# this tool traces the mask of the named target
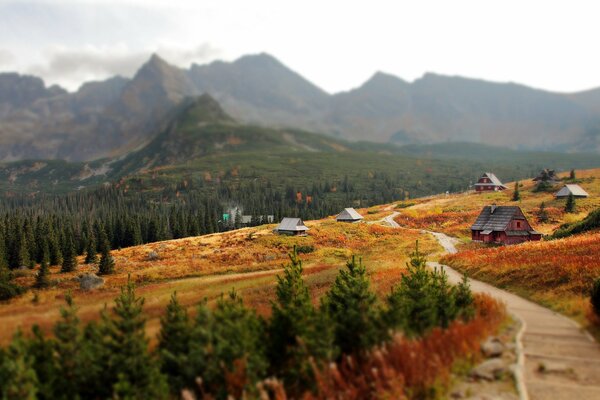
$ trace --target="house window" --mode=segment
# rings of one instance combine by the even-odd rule
[[[516,227],[519,228],[521,228],[521,221],[517,221],[516,223]]]

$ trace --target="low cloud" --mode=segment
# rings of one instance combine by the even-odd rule
[[[4,67],[11,66],[13,65],[16,59],[16,58],[13,53],[8,50],[4,49],[0,49],[0,67]]]
[[[57,83],[71,90],[75,90],[84,82],[103,79],[116,75],[132,77],[142,64],[146,62],[152,53],[156,53],[168,62],[181,67],[188,67],[192,62],[203,63],[211,60],[220,54],[219,50],[206,43],[192,48],[185,48],[166,46],[161,46],[143,51],[134,51],[123,45],[117,45],[108,47],[88,46],[77,49],[56,47],[48,52],[46,56],[47,61],[30,67],[28,72],[43,78],[49,83]],[[2,53],[0,53],[0,66],[2,62]]]

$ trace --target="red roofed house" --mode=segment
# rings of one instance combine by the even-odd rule
[[[494,174],[490,172],[486,172],[480,177],[478,181],[475,185],[475,189],[477,192],[492,191],[498,191],[508,189],[502,183]]]
[[[542,234],[534,230],[527,220],[519,206],[499,206],[491,205],[484,208],[471,228],[472,234],[472,240],[487,243],[514,244],[529,241],[540,241]]]

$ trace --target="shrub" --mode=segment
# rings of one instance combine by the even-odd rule
[[[592,305],[593,310],[596,315],[596,316],[600,317],[600,278],[597,278],[594,282],[592,288],[590,296],[590,301]]]
[[[295,250],[297,253],[298,254],[307,254],[311,253],[315,251],[315,247],[312,245],[298,245],[300,246],[295,246]]]

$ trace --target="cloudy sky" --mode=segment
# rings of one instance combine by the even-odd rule
[[[596,1],[515,0],[493,1],[471,0],[368,1],[196,0],[188,1],[166,0],[62,0],[16,1],[0,0],[0,71],[15,71],[42,76],[49,83],[58,83],[74,91],[83,81],[105,78],[117,74],[129,76],[155,51],[169,62],[184,67],[217,59],[232,60],[244,54],[268,52],[328,92],[347,90],[360,85],[376,71],[384,71],[412,81],[427,72],[473,77],[497,81],[511,81],[549,90],[571,92],[600,86],[600,54],[598,50],[600,3]]]

